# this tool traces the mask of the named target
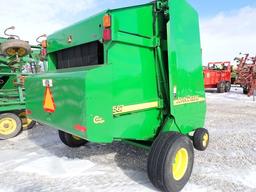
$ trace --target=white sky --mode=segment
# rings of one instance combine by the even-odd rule
[[[98,9],[98,1],[92,0],[76,0],[74,4],[69,0],[24,0],[20,1],[16,0],[0,0],[0,36],[3,36],[3,30],[8,27],[13,25],[16,26],[15,34],[19,34],[23,40],[28,40],[34,44],[36,37],[44,33],[49,34],[63,27],[72,23],[82,16],[86,17],[95,10]],[[208,61],[212,61],[233,60],[240,52],[256,54],[256,27],[255,23],[256,15],[256,8],[250,7],[243,7],[243,8],[230,12],[220,13],[210,18],[201,18],[201,34],[203,53],[203,60],[205,66]]]
[[[203,52],[204,64],[209,61],[214,61],[233,60],[240,52],[247,53],[256,54],[256,27],[255,23],[256,15],[256,8],[249,7],[245,7],[238,10],[235,10],[229,13],[221,13],[211,18],[205,19],[201,19],[201,37]]]

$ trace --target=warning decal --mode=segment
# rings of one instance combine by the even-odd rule
[[[56,110],[56,106],[54,102],[54,101],[50,88],[50,86],[46,86],[44,97],[43,107],[46,112],[52,113]]]

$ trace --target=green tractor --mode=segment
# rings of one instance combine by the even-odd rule
[[[206,108],[202,64],[198,13],[184,0],[158,0],[142,5],[104,11],[94,16],[72,25],[49,36],[47,40],[47,46],[49,70],[46,74],[33,75],[27,78],[25,83],[27,100],[26,105],[30,113],[29,117],[59,130],[59,136],[62,142],[71,147],[79,147],[88,142],[103,143],[110,143],[114,141],[125,141],[150,149],[148,160],[148,176],[153,185],[162,191],[171,192],[180,191],[188,181],[192,172],[194,157],[194,148],[202,151],[207,148],[209,141],[209,133],[204,127]]]
[[[21,40],[18,36],[14,35],[9,35],[7,31],[15,27],[11,27],[5,30],[5,35],[9,36],[6,38],[0,37],[0,139],[8,139],[16,136],[24,129],[28,129],[33,127],[36,122],[31,119],[27,118],[26,112],[24,88],[24,80],[30,73],[34,73],[38,72],[39,68],[39,63],[41,55],[41,46],[31,46],[28,42]]]

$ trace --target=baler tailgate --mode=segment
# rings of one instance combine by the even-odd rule
[[[169,1],[169,10],[170,20],[167,24],[168,36],[169,80],[170,86],[170,111],[175,118],[177,125],[181,128],[181,131],[185,133],[190,131],[194,127],[198,127],[203,126],[204,122],[205,106],[205,95],[204,91],[202,67],[199,25],[198,13],[184,0]],[[192,113],[197,114],[196,116],[187,114]]]

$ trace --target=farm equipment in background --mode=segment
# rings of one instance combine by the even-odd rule
[[[14,137],[20,133],[23,129],[27,129],[31,128],[35,125],[35,121],[28,118],[25,112],[25,105],[24,82],[25,78],[31,73],[36,73],[40,71],[40,59],[44,64],[44,57],[46,56],[41,55],[41,46],[32,46],[27,42],[22,40],[16,35],[11,35],[6,32],[9,30],[13,30],[15,27],[11,27],[6,29],[4,33],[8,38],[0,37],[0,139],[8,139]]]
[[[237,80],[236,78],[235,84],[239,84],[243,89],[243,93],[249,95],[247,96],[252,96],[256,90],[256,56],[251,58],[249,54],[245,54],[243,57],[236,57],[235,60],[236,61],[239,63],[236,71],[237,73]]]
[[[217,92],[220,93],[229,92],[231,88],[231,71],[232,73],[231,66],[231,62],[227,61],[223,62],[209,62],[207,67],[204,70],[204,80],[205,88],[217,88]]]
[[[231,83],[232,85],[236,83],[235,82],[237,78],[237,66],[238,65],[234,64],[232,65],[231,66]]]
[[[150,149],[148,160],[148,177],[155,186],[165,192],[179,192],[189,180],[192,170],[194,159],[194,148],[202,151],[207,148],[209,141],[209,133],[204,127],[206,107],[201,54],[199,19],[197,12],[184,0],[158,0],[142,5],[104,11],[96,15],[72,25],[49,36],[47,40],[48,63],[49,69],[47,73],[29,76],[25,82],[26,89],[27,109],[30,113],[29,117],[59,130],[60,141],[71,147],[79,147],[88,142],[105,143],[110,143],[114,141],[124,141]]]

